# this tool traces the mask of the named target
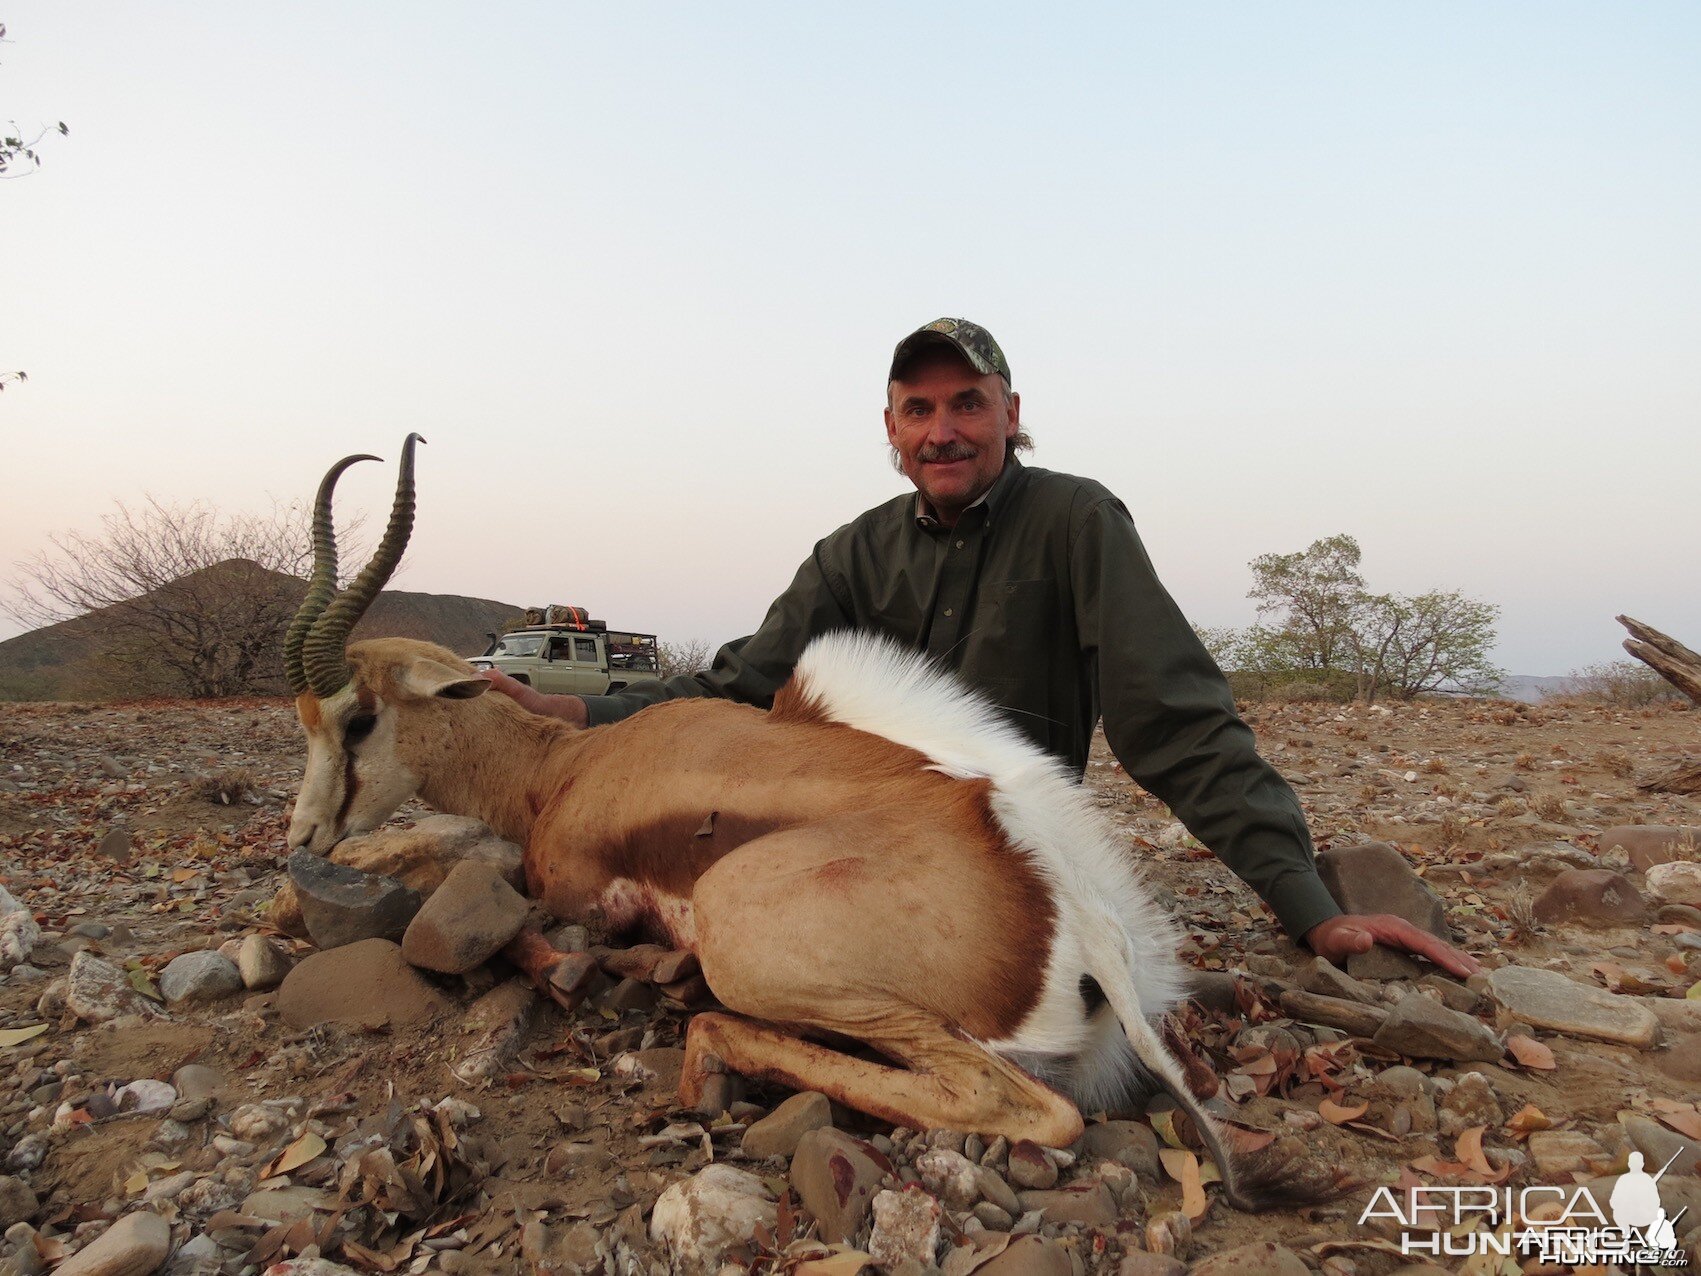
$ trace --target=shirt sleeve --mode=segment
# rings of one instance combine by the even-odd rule
[[[1130,775],[1171,808],[1192,834],[1260,895],[1295,940],[1321,921],[1342,912],[1316,872],[1313,847],[1296,793],[1257,752],[1252,732],[1238,716],[1226,680],[1155,573],[1127,509],[1111,498],[1089,507],[1072,541],[1070,568],[1082,650],[1095,664],[1108,745]]]
[[[831,537],[817,544],[809,559],[802,564],[789,587],[772,605],[756,633],[727,643],[718,652],[710,670],[641,684],[612,695],[584,696],[590,726],[615,722],[661,700],[683,697],[719,696],[769,709],[777,692],[788,680],[809,640],[820,634],[852,626],[851,614],[834,585],[830,563],[834,549]]]

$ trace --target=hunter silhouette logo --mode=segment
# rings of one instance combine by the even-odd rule
[[[1587,1187],[1534,1186],[1522,1188],[1415,1186],[1398,1193],[1390,1187],[1379,1187],[1359,1219],[1361,1226],[1376,1221],[1396,1227],[1402,1254],[1458,1258],[1488,1255],[1566,1265],[1618,1265],[1687,1268],[1689,1258],[1677,1245],[1677,1226],[1688,1207],[1669,1217],[1657,1187],[1672,1161],[1655,1174],[1646,1173],[1642,1153],[1633,1151],[1607,1202],[1610,1220]]]

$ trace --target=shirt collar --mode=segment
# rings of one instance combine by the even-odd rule
[[[971,509],[986,506],[986,521],[990,522],[996,514],[1016,481],[1015,475],[1022,469],[1020,461],[1012,454],[1007,459],[998,477],[992,486],[966,509]],[[919,490],[915,498],[914,517],[917,525],[925,530],[936,531],[946,528]]]

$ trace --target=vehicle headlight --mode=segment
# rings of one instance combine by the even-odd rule
[[[480,670],[487,670],[494,667],[493,662],[486,660],[474,659],[469,662],[473,668]]]

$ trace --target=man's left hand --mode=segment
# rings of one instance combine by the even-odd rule
[[[1333,917],[1311,928],[1304,936],[1304,942],[1317,954],[1339,965],[1351,954],[1368,952],[1376,942],[1393,949],[1421,956],[1462,979],[1481,970],[1480,964],[1469,955],[1399,917],[1387,914],[1357,915],[1345,914]]]

